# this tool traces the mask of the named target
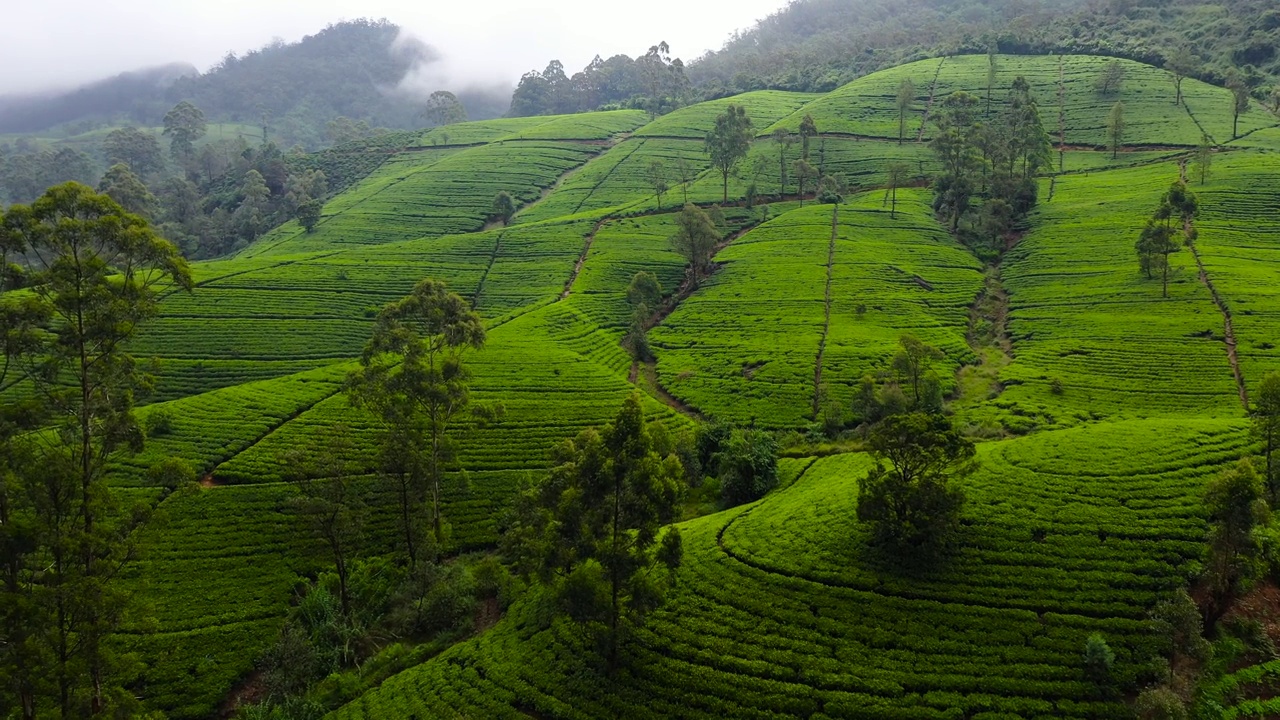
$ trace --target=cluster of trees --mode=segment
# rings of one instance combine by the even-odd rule
[[[192,288],[188,267],[174,246],[157,235],[143,218],[125,211],[112,199],[76,182],[52,187],[32,204],[11,206],[0,218],[0,341],[4,356],[0,364],[0,594],[0,705],[23,719],[51,712],[63,717],[132,716],[137,710],[137,700],[123,688],[137,668],[120,653],[115,637],[131,610],[128,594],[119,587],[120,570],[132,559],[131,531],[146,518],[148,506],[124,507],[105,481],[110,465],[142,447],[147,433],[136,418],[133,406],[149,385],[144,370],[127,351],[127,343],[156,312],[158,291]],[[164,479],[173,475],[165,467],[152,475]]]
[[[875,0],[853,4],[840,0],[808,0],[791,4],[729,40],[724,47],[689,64],[688,74],[704,97],[719,97],[749,90],[766,88],[826,92],[865,74],[926,57],[987,52],[992,47],[1005,54],[1095,54],[1121,57],[1165,67],[1178,77],[1196,77],[1222,85],[1234,69],[1249,92],[1264,95],[1280,81],[1280,24],[1275,23],[1275,9],[1268,0],[1237,0],[1229,10],[1209,2],[1179,2],[1175,0],[1082,0],[1011,3],[1006,0],[968,0],[943,4],[923,0]]]
[[[1157,209],[1146,223],[1135,245],[1141,271],[1148,280],[1159,277],[1162,283],[1162,297],[1168,298],[1168,280],[1170,272],[1170,255],[1179,251],[1182,246],[1194,242],[1196,233],[1193,223],[1199,208],[1197,196],[1180,179],[1163,195]]]
[[[662,42],[649,48],[645,54],[633,59],[625,55],[617,55],[603,61],[598,55],[581,71],[569,77],[559,60],[552,60],[542,72],[532,71],[522,77],[512,97],[508,116],[516,117],[573,113],[604,109],[632,108],[645,110],[656,116],[681,107],[691,99],[691,87],[685,75],[684,64],[679,58],[671,58],[668,43]]]
[[[950,228],[975,249],[987,252],[1000,252],[1004,238],[1038,201],[1037,173],[1050,162],[1051,146],[1026,79],[1017,77],[1006,101],[992,112],[984,112],[979,98],[964,92],[957,92],[943,100],[935,116],[937,132],[930,144],[943,167],[934,184],[934,208]],[[975,209],[975,199],[981,201]]]

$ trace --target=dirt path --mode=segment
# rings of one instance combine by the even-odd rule
[[[1245,410],[1250,410],[1247,385],[1238,361],[1237,343],[1233,327],[1232,316],[1229,308],[1220,295],[1206,269],[1194,240],[1195,234],[1193,221],[1188,219],[1184,227],[1184,231],[1188,247],[1197,265],[1199,279],[1210,292],[1213,301],[1223,316],[1224,326],[1224,343],[1228,359],[1237,387],[1240,400]],[[1179,166],[1181,180],[1185,183],[1187,180],[1185,159]]]
[[[937,83],[942,68],[946,61],[946,57],[942,57],[935,71],[935,76],[930,86],[930,93],[922,116],[919,130],[917,134],[916,142],[923,142],[924,137],[932,106],[935,100],[935,95]]]
[[[832,229],[829,243],[824,294],[824,325],[815,361],[814,394],[812,408],[814,420],[818,418],[820,410],[823,366],[826,344],[830,326],[832,273],[838,226],[838,204],[833,207]]]
[[[577,279],[586,261],[596,235],[601,228],[608,222],[608,218],[602,218],[595,224],[590,232],[586,235],[583,249],[559,298],[561,300],[568,298]]]
[[[505,234],[505,230],[496,234],[494,248],[487,266],[482,276],[477,285],[471,304],[473,310],[478,308],[487,278],[496,262],[501,250],[501,243],[502,239]]]

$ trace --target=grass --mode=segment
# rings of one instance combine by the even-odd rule
[[[706,415],[777,430],[802,429],[811,422],[820,347],[822,383],[843,406],[863,373],[885,374],[901,334],[910,331],[946,354],[937,364],[961,420],[993,421],[1024,437],[981,446],[982,471],[967,480],[966,531],[951,564],[908,577],[868,555],[853,516],[857,482],[869,463],[847,439],[781,462],[781,489],[757,504],[685,523],[686,563],[676,595],[635,638],[636,666],[607,688],[591,666],[588,642],[568,623],[543,624],[534,603],[519,604],[497,628],[393,679],[336,717],[972,717],[1125,717],[1125,707],[1085,683],[1078,661],[1085,636],[1102,631],[1117,651],[1121,676],[1136,679],[1150,668],[1146,607],[1188,572],[1205,527],[1196,499],[1207,476],[1248,449],[1218,311],[1184,251],[1167,300],[1138,271],[1132,243],[1202,128],[1224,143],[1230,133],[1224,90],[1186,81],[1187,108],[1174,107],[1164,71],[1127,63],[1128,145],[1117,159],[1095,148],[1110,103],[1092,88],[1101,58],[1066,58],[1067,173],[1042,182],[1041,205],[1001,270],[1010,301],[1011,358],[966,343],[969,309],[983,283],[983,266],[934,221],[923,187],[900,189],[897,217],[890,217],[881,186],[889,162],[906,162],[918,182],[937,169],[925,143],[897,144],[893,99],[903,76],[917,82],[916,135],[935,73],[939,92],[985,89],[986,58],[930,60],[866,77],[825,96],[763,91],[692,106],[651,121],[639,110],[461,123],[368,149],[357,162],[379,167],[334,197],[311,235],[288,223],[233,258],[195,264],[196,292],[169,296],[132,351],[161,361],[151,413],[169,413],[172,429],[112,471],[112,483],[142,497],[146,468],[172,454],[191,460],[216,486],[171,494],[136,537],[143,554],[126,582],[156,623],[131,627],[127,640],[149,666],[137,694],[172,717],[208,717],[272,639],[300,581],[326,564],[288,509],[286,450],[314,451],[322,430],[344,424],[354,438],[353,471],[370,497],[369,553],[391,552],[394,520],[376,480],[372,418],[351,409],[339,390],[381,307],[426,276],[444,279],[482,313],[490,332],[486,348],[472,355],[474,400],[504,404],[505,418],[490,426],[459,425],[461,468],[445,485],[454,550],[492,549],[516,484],[546,469],[549,446],[610,417],[629,392],[632,360],[619,344],[631,318],[624,291],[636,271],[654,272],[669,295],[684,280],[684,262],[668,245],[678,203],[719,204],[722,183],[702,152],[703,137],[727,103],[745,103],[760,137],[729,184],[728,233],[751,227],[715,258],[722,266],[650,334],[660,388]],[[1274,344],[1280,297],[1272,287],[1274,154],[1242,149],[1220,154],[1202,195],[1199,248],[1214,284],[1231,309],[1246,381],[1280,365]],[[826,135],[811,142],[810,163],[851,183],[833,229],[834,205],[796,204],[778,177],[778,147],[765,137],[773,125],[794,129],[808,112]],[[1051,132],[1057,128],[1057,57],[1001,57],[998,85],[1026,74]],[[1256,108],[1242,117],[1240,147],[1280,148],[1274,116]],[[488,223],[489,204],[500,189],[514,194],[522,208],[509,228]],[[646,394],[646,414],[674,430],[688,425],[686,416]],[[659,209],[645,170],[662,160],[671,186]],[[682,157],[697,176],[684,188],[673,175]],[[741,207],[752,183],[768,206]],[[646,373],[638,385],[660,395]]]
[[[1197,552],[1204,526],[1195,502],[1201,482],[1242,449],[1246,436],[1237,423],[1142,421],[1109,428],[1066,431],[983,446],[983,470],[964,484],[970,496],[963,541],[948,567],[910,575],[860,560],[861,531],[852,519],[857,479],[869,467],[865,456],[845,455],[817,460],[797,481],[758,504],[683,524],[686,557],[674,597],[632,636],[632,669],[608,679],[592,670],[584,638],[566,620],[543,624],[532,602],[515,608],[498,628],[397,676],[334,715],[341,720],[395,716],[519,718],[532,714],[565,717],[914,717],[1129,717],[1120,699],[1101,695],[1084,676],[1079,654],[1089,633],[1101,631],[1117,654],[1117,673],[1124,678],[1147,676],[1154,647],[1144,609],[1160,591],[1176,586]],[[1178,451],[1165,453],[1160,440],[1171,440]]]

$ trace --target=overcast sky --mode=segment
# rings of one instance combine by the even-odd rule
[[[63,87],[133,69],[171,62],[190,62],[204,72],[230,50],[241,53],[279,38],[292,42],[340,20],[367,17],[390,19],[441,51],[454,84],[514,82],[528,69],[542,69],[550,58],[559,58],[570,73],[582,68],[595,55],[638,54],[654,43],[666,39],[674,55],[688,61],[710,49],[718,49],[733,31],[746,28],[781,7],[786,0],[646,0],[642,3],[592,0],[268,0],[5,0],[4,22],[0,23],[0,94]]]

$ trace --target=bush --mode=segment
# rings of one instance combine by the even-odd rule
[[[167,408],[155,408],[148,413],[145,420],[145,432],[148,437],[159,437],[167,435],[172,432],[172,427],[173,415]]]
[[[720,472],[722,498],[726,506],[734,506],[759,499],[777,485],[777,443],[770,434],[759,430],[734,430],[718,456],[716,463]]]

